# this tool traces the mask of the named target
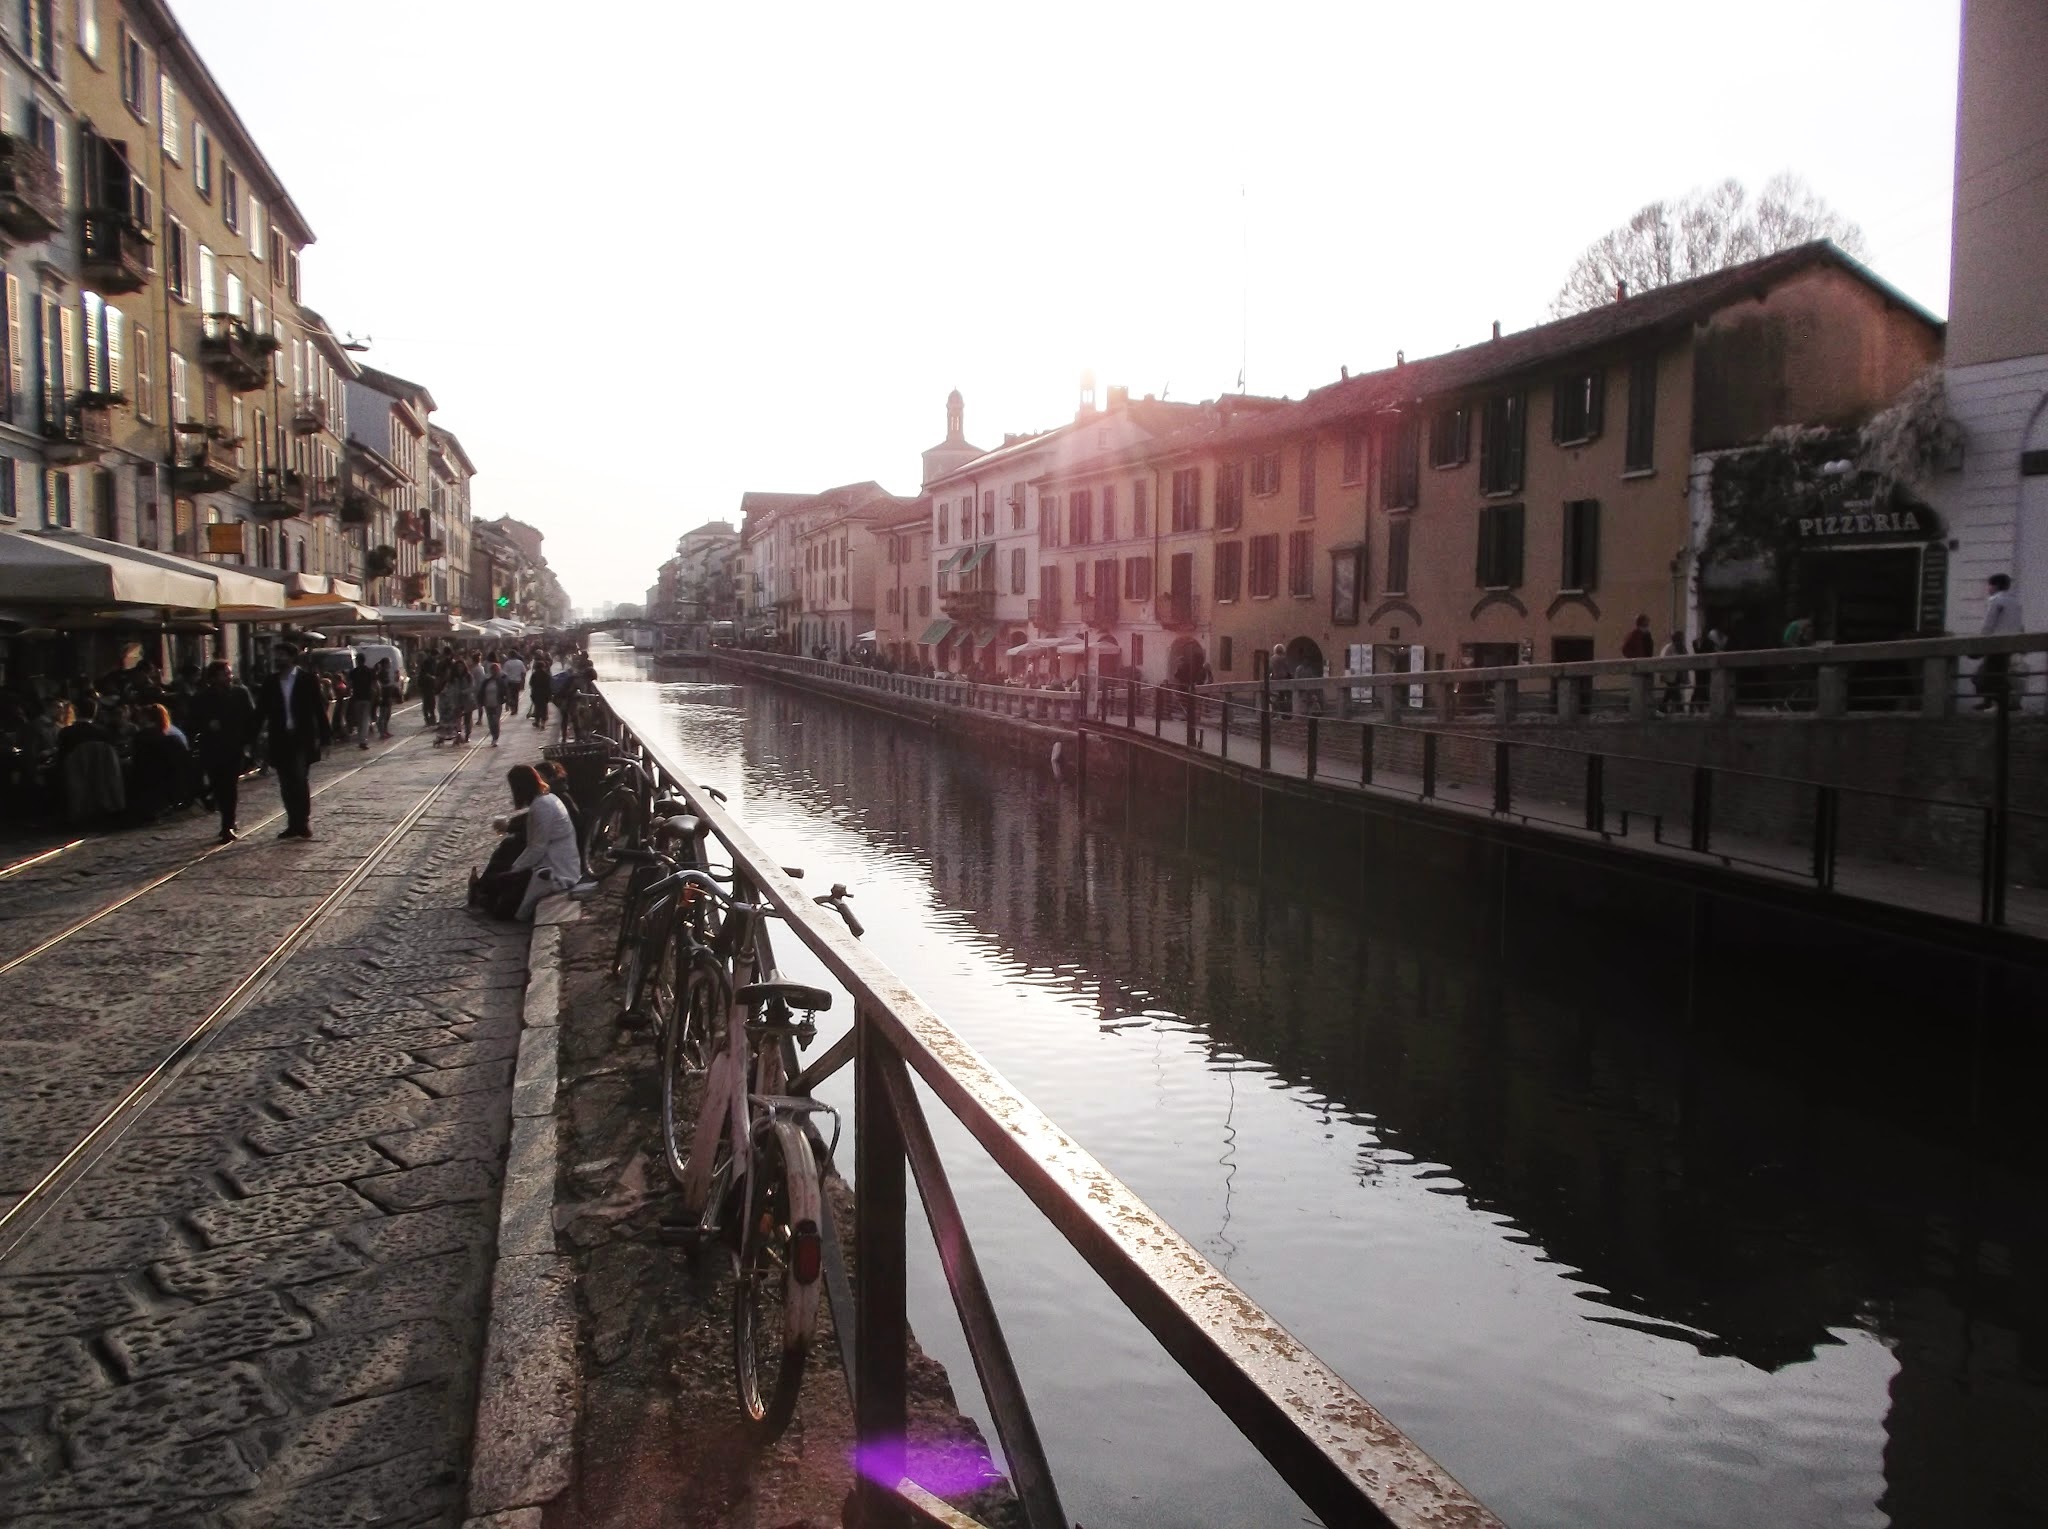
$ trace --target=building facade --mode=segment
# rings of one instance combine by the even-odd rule
[[[879,652],[898,667],[925,667],[932,663],[931,650],[918,641],[934,616],[931,508],[928,500],[919,497],[894,514],[878,517],[873,526],[879,549],[876,627]]]

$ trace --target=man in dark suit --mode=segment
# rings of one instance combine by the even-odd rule
[[[220,816],[220,842],[227,843],[237,839],[238,780],[257,726],[257,707],[246,689],[235,681],[231,665],[223,659],[209,664],[203,686],[189,703],[193,742]]]
[[[298,666],[298,651],[286,645],[278,650],[276,671],[265,681],[259,710],[269,739],[269,758],[276,771],[287,825],[278,838],[311,840],[309,771],[311,764],[319,759],[322,707],[317,680]]]

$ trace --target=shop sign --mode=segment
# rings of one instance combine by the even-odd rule
[[[1925,517],[1913,509],[1886,510],[1845,508],[1842,512],[1799,517],[1797,525],[1801,540],[1831,541],[1867,537],[1895,537],[1922,540],[1935,536],[1938,530],[1930,515]]]

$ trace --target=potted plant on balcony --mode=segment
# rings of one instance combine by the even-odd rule
[[[395,572],[397,563],[396,548],[388,544],[381,544],[370,549],[365,555],[364,572],[366,578],[386,577]]]
[[[424,539],[421,546],[421,556],[430,561],[438,560],[446,556],[446,545],[443,538],[436,536],[429,536]]]
[[[400,511],[396,521],[396,534],[401,541],[416,542],[422,540],[423,528],[416,511]]]
[[[375,501],[370,496],[359,489],[348,489],[341,495],[338,507],[339,519],[343,524],[360,526],[369,524]]]

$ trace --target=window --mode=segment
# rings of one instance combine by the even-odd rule
[[[1313,533],[1309,531],[1297,531],[1288,535],[1288,587],[1290,595],[1297,598],[1307,598],[1313,596]]]
[[[1239,541],[1218,542],[1215,547],[1214,596],[1218,602],[1230,602],[1239,599],[1242,580],[1243,543]]]
[[[1655,356],[1645,356],[1631,363],[1629,376],[1628,415],[1624,470],[1630,472],[1649,472],[1654,466],[1656,398],[1657,388],[1657,361]]]
[[[160,142],[162,152],[174,162],[179,161],[182,137],[178,115],[177,96],[175,84],[167,73],[160,73],[158,83]]]
[[[1136,537],[1149,536],[1149,481],[1139,479],[1132,482],[1132,534]]]
[[[99,57],[100,41],[98,14],[98,0],[77,0],[77,41],[80,52],[96,63]]]
[[[193,160],[194,186],[203,198],[211,199],[213,187],[213,147],[210,134],[201,121],[194,119],[192,127],[193,139]]]
[[[1116,537],[1116,523],[1117,491],[1115,485],[1104,485],[1101,490],[1101,536],[1104,541],[1114,541]]]
[[[1115,620],[1118,595],[1118,560],[1111,558],[1096,561],[1093,581],[1096,602],[1095,621],[1106,626]]]
[[[971,494],[959,502],[959,512],[958,527],[959,539],[963,542],[973,541],[974,501]]]
[[[147,54],[140,40],[123,28],[120,40],[120,86],[123,102],[139,122],[148,122],[148,65]]]
[[[1223,465],[1217,469],[1216,484],[1216,529],[1221,530],[1236,530],[1242,525],[1244,477],[1244,463],[1236,462]]]
[[[120,393],[122,389],[124,316],[119,309],[108,306],[98,294],[89,291],[81,293],[80,306],[83,327],[85,363],[83,392],[104,397]]]
[[[1171,530],[1178,532],[1197,530],[1200,526],[1201,469],[1197,468],[1187,468],[1174,471],[1172,478]]]
[[[950,505],[942,503],[937,506],[935,519],[938,541],[942,546],[949,541]]]
[[[262,202],[252,195],[248,200],[248,224],[247,235],[249,247],[253,256],[260,261],[266,258],[268,235],[267,212]]]
[[[145,422],[154,421],[153,371],[152,338],[148,328],[136,326],[132,339],[134,382],[133,402],[138,418]]]
[[[1352,430],[1344,437],[1340,479],[1341,483],[1348,486],[1362,483],[1364,478],[1365,448],[1366,435],[1362,430]]]
[[[1251,492],[1255,495],[1270,495],[1279,492],[1281,472],[1280,454],[1277,450],[1256,456],[1252,461]]]
[[[1146,556],[1126,558],[1123,565],[1124,593],[1126,599],[1136,603],[1151,599],[1152,559]]]
[[[1279,535],[1275,533],[1249,538],[1247,580],[1247,593],[1252,598],[1270,598],[1278,593],[1279,559]]]
[[[231,269],[227,273],[225,287],[225,307],[221,310],[238,318],[247,318],[244,285],[239,274]],[[393,457],[404,465],[404,454],[402,449],[394,449]]]
[[[1020,547],[1011,550],[1011,567],[1010,594],[1022,594],[1026,592],[1027,584],[1026,550]]]
[[[1469,458],[1470,414],[1468,406],[1459,404],[1438,410],[1431,418],[1429,435],[1429,459],[1431,467],[1439,469],[1460,466]]]
[[[1222,671],[1231,671],[1234,666],[1234,643],[1232,635],[1218,636],[1217,659],[1217,668]]]
[[[981,531],[982,536],[993,536],[995,528],[995,494],[993,490],[984,491],[982,498]],[[252,197],[251,204],[253,227],[253,215],[257,205]]]
[[[56,0],[23,0],[22,7],[24,41],[30,62],[44,73],[53,77],[57,75],[58,33],[56,14]]]
[[[67,470],[49,469],[45,473],[45,510],[46,524],[65,529],[72,528],[71,476]]]
[[[0,457],[0,519],[15,520],[18,515],[18,505],[15,461],[11,458]]]
[[[171,419],[173,424],[191,421],[188,364],[184,356],[172,351],[169,358],[170,397]]]
[[[899,591],[892,586],[886,592],[886,612],[891,615],[898,614]]]
[[[1087,595],[1087,568],[1084,562],[1076,562],[1073,566],[1073,594],[1077,602],[1085,600]]]
[[[189,232],[180,222],[167,215],[165,219],[166,277],[169,290],[180,302],[190,302],[192,297],[192,267]]]
[[[1394,420],[1387,428],[1381,466],[1381,488],[1383,505],[1390,509],[1413,508],[1418,504],[1420,475],[1419,422],[1411,417]]]
[[[198,248],[198,297],[202,313],[211,314],[220,311],[218,305],[219,298],[216,259],[210,248],[202,244]]]
[[[1022,482],[1015,482],[1010,488],[1009,505],[1011,513],[1010,526],[1013,531],[1025,529],[1026,485]]]
[[[1599,554],[1599,501],[1590,499],[1565,502],[1564,508],[1562,573],[1560,588],[1571,591],[1591,591],[1597,587]]]
[[[1130,667],[1133,672],[1141,670],[1144,662],[1144,639],[1142,633],[1132,633],[1130,637]]]
[[[1559,378],[1553,388],[1553,440],[1560,444],[1576,444],[1592,440],[1601,433],[1603,422],[1605,385],[1603,369],[1595,368]]]
[[[1083,546],[1093,539],[1093,496],[1091,490],[1078,490],[1069,495],[1068,523],[1070,545]]]
[[[1476,581],[1481,588],[1502,589],[1520,587],[1523,577],[1523,506],[1519,504],[1485,506],[1480,512],[1477,557]]]
[[[1298,516],[1304,519],[1313,518],[1316,510],[1316,447],[1311,441],[1300,446],[1298,456]]]
[[[222,200],[221,207],[223,220],[230,229],[239,232],[242,225],[239,178],[232,166],[223,160],[221,167]]]
[[[4,281],[6,336],[6,352],[4,409],[0,409],[0,414],[12,419],[16,402],[23,396],[25,384],[25,359],[23,343],[23,320],[22,297],[19,279],[9,272]]]
[[[1525,398],[1519,392],[1494,395],[1486,401],[1481,423],[1480,486],[1484,494],[1506,494],[1516,492],[1522,485],[1525,444]]]
[[[72,311],[68,306],[62,306],[46,297],[38,303],[38,346],[41,369],[41,406],[40,423],[45,430],[56,428],[62,420],[62,405],[68,389],[67,363],[74,350],[74,327]]]
[[[930,615],[931,605],[931,591],[929,585],[920,585],[917,594],[917,616],[926,617]]]
[[[1407,518],[1395,518],[1388,521],[1388,541],[1384,580],[1384,593],[1391,595],[1406,594],[1411,523]]]

